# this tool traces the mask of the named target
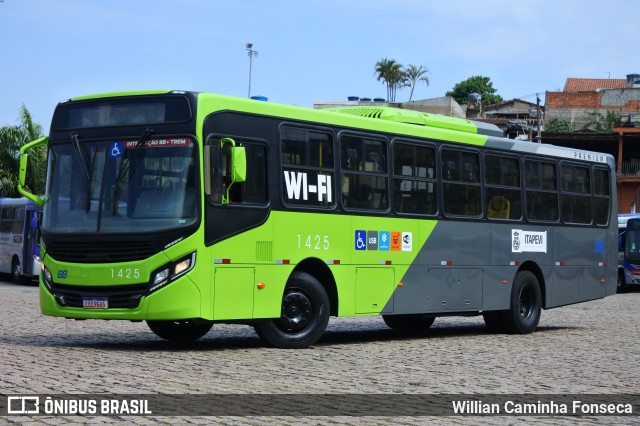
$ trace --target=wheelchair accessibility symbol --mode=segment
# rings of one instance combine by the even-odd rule
[[[114,142],[111,149],[110,153],[111,157],[116,158],[120,157],[123,155],[124,149],[124,142]]]
[[[355,249],[358,250],[366,250],[366,231],[362,230],[356,230],[355,233]]]

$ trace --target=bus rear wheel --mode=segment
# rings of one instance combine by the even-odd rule
[[[178,342],[190,342],[198,339],[202,337],[212,328],[213,324],[212,322],[196,322],[191,319],[189,320],[177,320],[173,321],[169,320],[151,320],[147,321],[147,325],[157,336],[169,341]]]
[[[317,279],[311,275],[303,272],[296,272],[290,277],[285,288],[281,308],[281,317],[265,320],[254,324],[254,328],[257,334],[270,345],[278,348],[291,349],[305,348],[313,344],[323,335],[329,320],[330,304],[326,291]]]
[[[537,278],[531,271],[521,271],[517,273],[513,283],[511,298],[511,308],[501,312],[502,324],[507,332],[515,334],[527,334],[533,332],[536,328],[540,319],[542,304],[542,299],[540,286]]]
[[[436,318],[420,314],[403,314],[401,315],[381,315],[386,325],[392,329],[400,331],[410,332],[414,333],[426,331],[432,325]]]

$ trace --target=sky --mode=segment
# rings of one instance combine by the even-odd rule
[[[269,101],[312,108],[314,101],[346,100],[348,96],[386,97],[385,85],[375,78],[375,63],[383,58],[393,59],[403,65],[424,65],[428,70],[429,85],[419,84],[414,91],[413,100],[444,96],[455,84],[475,75],[489,77],[498,93],[506,100],[516,98],[536,103],[536,94],[545,92],[562,90],[567,78],[622,78],[631,73],[640,73],[640,57],[638,53],[637,2],[633,0],[538,0],[525,2],[509,0],[236,0],[224,2],[213,0],[0,0],[0,126],[17,124],[20,107],[23,103],[47,134],[53,110],[59,101],[77,96],[116,91],[157,89],[190,90],[243,97],[249,94],[249,58],[245,45],[250,42],[259,55],[251,59],[251,95],[267,96]],[[402,102],[409,99],[409,89],[399,91],[395,100]]]

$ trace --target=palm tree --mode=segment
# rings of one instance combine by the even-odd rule
[[[378,81],[383,80],[387,87],[387,100],[390,102],[395,102],[395,99],[397,88],[404,86],[404,72],[401,65],[392,59],[383,58],[375,64],[375,71]]]
[[[405,77],[407,81],[407,85],[411,87],[411,89],[409,101],[411,101],[414,90],[417,82],[422,81],[428,86],[430,82],[428,76],[425,75],[429,72],[427,68],[422,65],[418,67],[414,65],[409,65],[405,72]]]
[[[18,151],[23,145],[43,136],[42,125],[33,122],[31,115],[23,103],[19,113],[19,124],[14,126],[6,126],[0,127],[0,197],[19,197],[17,190],[19,167]],[[42,147],[30,151],[28,168],[29,172],[26,185],[33,194],[44,194],[44,182],[46,167],[46,148]]]

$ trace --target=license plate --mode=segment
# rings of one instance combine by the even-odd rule
[[[83,308],[90,309],[108,309],[108,297],[85,297],[82,299],[83,303]]]

